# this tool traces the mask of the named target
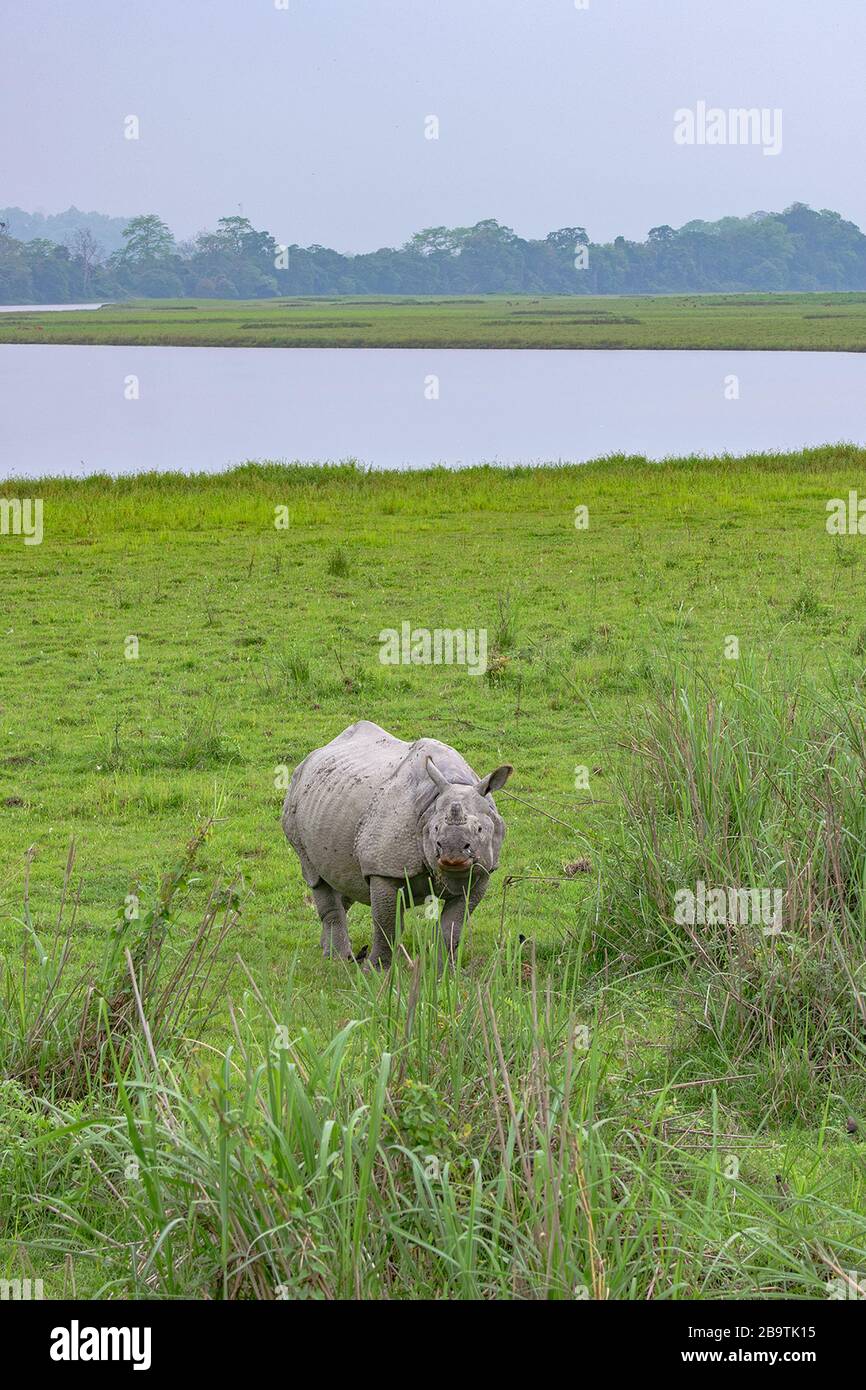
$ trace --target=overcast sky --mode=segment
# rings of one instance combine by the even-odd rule
[[[0,7],[0,204],[54,213],[71,205],[118,215],[156,211],[183,237],[239,210],[283,242],[322,243],[347,252],[399,244],[424,225],[463,225],[491,216],[529,237],[566,225],[585,225],[594,240],[644,236],[652,225],[782,208],[796,199],[837,210],[866,229],[866,183],[864,172],[866,1],[846,0],[589,0],[585,11],[569,0],[82,0],[2,0]],[[680,146],[673,140],[674,112],[703,100],[711,106],[782,109],[782,153],[768,157],[759,146]],[[140,140],[124,139],[124,117],[139,117]],[[425,117],[439,120],[439,140],[425,139]]]

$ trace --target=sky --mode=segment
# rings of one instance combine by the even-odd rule
[[[653,225],[781,209],[797,200],[837,210],[865,229],[866,9],[862,0],[283,0],[1,0],[0,19],[0,205],[55,213],[71,205],[121,216],[157,211],[182,238],[240,211],[283,243],[320,243],[348,253],[398,245],[424,226],[469,224],[491,216],[530,238],[563,226],[584,226],[596,242],[622,235],[641,240]],[[781,113],[781,151],[768,155],[761,144],[684,144],[674,141],[676,111],[697,111],[699,101],[712,108],[752,107]],[[128,116],[138,119],[138,140],[126,139]]]

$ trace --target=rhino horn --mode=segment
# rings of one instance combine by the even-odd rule
[[[439,793],[445,791],[450,784],[436,766],[432,758],[429,755],[426,760],[426,766],[428,774],[438,789]]]

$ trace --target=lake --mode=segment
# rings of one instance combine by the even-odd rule
[[[0,477],[156,470],[219,470],[248,459],[320,461],[354,458],[372,467],[413,468],[439,463],[454,467],[483,461],[504,464],[586,460],[613,452],[637,453],[656,459],[679,454],[789,450],[843,440],[866,444],[866,355],[804,352],[269,349],[1,345],[0,350]]]
[[[40,313],[51,312],[94,310],[103,307],[103,303],[86,303],[82,304],[60,304],[56,305],[44,304],[22,305],[0,305],[0,313],[13,313],[36,312]]]

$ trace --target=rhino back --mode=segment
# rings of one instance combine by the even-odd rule
[[[410,746],[369,721],[358,721],[322,748],[313,751],[295,770],[284,804],[282,822],[285,834],[299,856],[305,881],[313,887],[321,878],[334,889],[358,901],[369,902],[369,887],[356,859],[355,842],[359,827],[374,798],[405,757]]]

